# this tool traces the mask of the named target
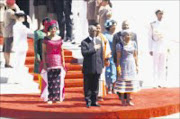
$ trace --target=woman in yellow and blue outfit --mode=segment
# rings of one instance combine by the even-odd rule
[[[106,72],[105,74],[106,78],[106,82],[108,90],[108,94],[110,94],[114,93],[113,88],[114,90],[114,84],[116,80],[116,74],[117,76],[116,70],[116,66],[113,59],[113,56],[112,56],[109,58],[110,64],[107,68],[106,66]],[[113,35],[114,35],[117,23],[116,21],[112,20],[107,20],[105,23],[105,25],[106,31],[103,33],[105,37],[106,37],[110,45],[110,48],[112,52],[113,47],[112,49],[113,45]]]

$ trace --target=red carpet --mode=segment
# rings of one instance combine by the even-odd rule
[[[81,72],[82,66],[81,67],[78,63],[77,65],[77,60],[72,57],[72,52],[67,50],[64,51],[65,55],[65,58],[66,66],[68,70],[68,71],[65,78],[65,87],[82,87],[83,85],[83,76]],[[38,75],[34,73],[33,74],[34,68],[34,44],[33,46],[34,42],[33,39],[29,38],[28,41],[29,47],[29,51],[28,49],[25,65],[29,68],[29,72],[33,75],[34,75],[34,79],[37,83],[38,81]],[[3,44],[3,40],[1,36],[0,39],[0,44]]]
[[[124,107],[119,104],[121,104],[119,100],[117,95],[113,94],[114,95],[108,95],[105,97],[105,101],[99,103],[103,106],[99,107],[93,107],[89,108],[89,109],[85,107],[85,103],[83,97],[83,93],[82,88],[66,88],[65,101],[59,104],[55,104],[49,105],[45,103],[40,99],[38,94],[8,94],[0,96],[0,104],[1,102],[0,109],[1,107],[0,113],[1,117],[20,118],[60,118],[64,119],[68,118],[70,119],[74,118],[78,119],[82,118],[87,119],[101,118],[106,119],[147,119],[151,117],[157,117],[167,115],[174,113],[180,112],[180,105],[179,88],[155,89],[145,89],[137,93],[133,94],[133,101],[135,104],[135,106],[130,106]]]
[[[92,107],[89,109],[86,108],[83,93],[83,76],[81,72],[82,67],[78,63],[77,65],[77,60],[72,57],[72,52],[65,50],[65,55],[66,65],[68,69],[68,72],[65,79],[65,91],[66,95],[65,97],[65,101],[60,104],[49,105],[45,103],[40,99],[39,94],[8,94],[0,95],[0,117],[19,118],[37,118],[35,119],[44,118],[52,118],[71,119],[75,118],[78,119],[82,118],[87,119],[101,118],[106,119],[148,119],[151,117],[156,117],[163,116],[175,113],[180,112],[180,97],[179,88],[155,89],[146,89],[132,95],[135,106],[130,106],[124,107],[119,104],[121,104],[117,96],[118,95],[108,95],[105,97],[105,101],[99,103],[102,105],[100,108],[96,107]],[[37,74],[33,74],[34,66],[34,56],[33,39],[28,40],[29,45],[29,49],[27,55],[26,62],[26,66],[29,67],[29,72],[34,75],[34,81],[38,81]],[[0,36],[0,44],[4,43]]]

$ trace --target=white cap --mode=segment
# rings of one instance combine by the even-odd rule
[[[27,15],[23,12],[25,11],[19,10],[21,11],[18,11],[14,14],[17,15],[21,15],[22,16]]]

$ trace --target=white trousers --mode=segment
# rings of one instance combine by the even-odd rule
[[[16,51],[14,55],[14,69],[18,69],[17,70],[24,68],[25,64],[26,55],[27,51]]]
[[[153,52],[153,84],[155,87],[159,86],[163,87],[166,86],[166,81],[167,83],[166,78],[166,54],[164,53],[157,53]]]
[[[28,68],[25,67],[25,63],[26,55],[27,51],[16,51],[14,54],[14,56],[12,60],[13,65],[13,69],[10,76],[10,80],[7,82],[12,83],[22,83],[26,81],[28,77],[29,78],[32,78],[30,77],[29,77],[28,72]]]

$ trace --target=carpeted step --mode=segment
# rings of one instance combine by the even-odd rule
[[[28,50],[27,55],[25,56],[30,57],[34,56],[34,51],[32,50]]]
[[[38,77],[39,74],[35,73],[30,73],[34,76],[33,80],[34,78],[34,81],[38,81],[39,80]]]
[[[82,66],[78,64],[76,64],[66,63],[67,70],[70,71],[82,71]],[[28,58],[26,60],[26,65],[29,69],[29,72],[32,73],[33,73],[34,69],[34,63],[31,63],[34,62],[34,59],[32,58],[31,62],[28,62],[29,61],[27,60],[31,58]]]
[[[81,71],[68,71],[66,75],[65,80],[74,79],[80,79],[81,78],[82,80],[83,76],[83,75]],[[34,80],[38,80],[38,76],[36,74],[34,77]]]
[[[28,54],[29,56],[27,56],[25,64],[28,64],[26,65],[30,64],[34,64],[34,56],[30,56],[31,55],[33,54],[30,53]],[[65,56],[65,62],[68,63],[77,63],[77,59],[76,59],[71,56]]]
[[[76,71],[72,70],[74,71],[68,71],[66,75],[65,79],[69,80],[70,79],[74,79],[83,78],[83,75],[81,71]],[[34,73],[33,74],[34,68],[31,69],[31,65],[29,65],[29,70],[33,72],[29,72],[33,75],[34,75],[34,80],[38,80],[38,74]]]
[[[67,66],[68,71],[81,71],[82,70],[82,66],[80,64],[76,64],[66,63],[66,68]]]
[[[34,62],[35,58],[33,57],[27,57],[25,63],[25,65],[29,65],[34,64]]]
[[[27,57],[32,56],[34,56],[34,48],[33,50],[30,46],[29,49],[27,53]],[[64,55],[67,56],[72,56],[72,52],[67,50],[64,50]]]
[[[67,80],[69,78],[83,78],[82,73],[82,71],[80,70],[74,71],[76,70],[69,70],[66,75]],[[32,73],[34,72],[34,64],[32,65],[25,65],[29,68],[29,72]]]
[[[83,87],[83,79],[67,79],[69,80],[65,79],[65,85],[66,89],[68,87]]]
[[[3,38],[4,37],[0,36],[0,45],[4,44],[3,43]]]
[[[66,89],[68,87],[83,87],[83,79],[65,79],[65,85]],[[31,74],[34,75],[34,81],[38,83],[39,83],[38,74]]]
[[[29,68],[29,72],[32,73],[34,72],[34,64],[27,64],[29,65],[25,65]]]
[[[65,79],[76,79],[83,78],[83,76],[82,71],[68,71],[66,75]]]
[[[64,50],[64,55],[67,56],[72,56],[72,52],[67,50]]]
[[[65,56],[65,62],[68,63],[77,63],[79,61],[71,56]]]

